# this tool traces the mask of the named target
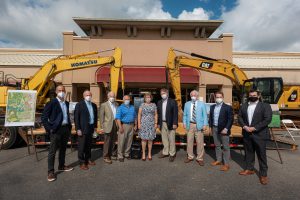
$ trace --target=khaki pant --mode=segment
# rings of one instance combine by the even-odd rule
[[[162,154],[164,155],[168,155],[173,156],[176,154],[175,139],[175,130],[168,130],[168,127],[166,122],[163,122],[161,130],[161,134],[163,146],[163,150]]]
[[[121,135],[120,131],[118,134],[118,158],[121,159],[119,158],[129,157],[130,155],[131,147],[133,139],[134,125],[132,124],[122,124],[124,131]]]
[[[194,142],[194,138],[196,138],[197,150],[197,155],[196,160],[201,161],[203,161],[204,153],[204,135],[202,131],[198,130],[197,131],[196,124],[191,123],[190,126],[190,128],[187,134],[187,150],[188,158],[190,159],[194,159],[194,154],[193,150]]]

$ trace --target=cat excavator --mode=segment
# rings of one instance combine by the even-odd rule
[[[119,76],[121,72],[122,86],[123,91],[124,89],[124,79],[122,65],[122,53],[120,48],[116,47],[116,48],[107,50],[99,51],[95,51],[76,55],[64,56],[60,56],[56,58],[50,60],[45,63],[34,75],[29,78],[21,79],[21,83],[14,85],[8,83],[7,78],[6,81],[3,74],[2,82],[0,79],[0,141],[3,139],[3,143],[2,148],[7,149],[13,146],[17,141],[20,135],[24,138],[19,131],[19,127],[8,127],[6,135],[5,133],[5,138],[1,138],[4,135],[1,129],[4,123],[6,103],[8,90],[37,90],[37,99],[36,106],[38,111],[42,111],[43,107],[50,99],[50,89],[56,87],[53,87],[54,79],[56,75],[63,72],[94,67],[100,67],[110,65],[110,90],[117,94],[118,89]],[[114,51],[113,55],[104,57],[100,56],[94,56],[100,53],[106,52],[108,51]]]
[[[300,86],[294,86],[284,87],[282,77],[258,77],[249,79],[243,70],[236,65],[226,60],[212,58],[197,54],[170,48],[168,54],[166,66],[176,100],[178,104],[179,112],[179,121],[182,121],[182,103],[181,96],[180,73],[180,67],[188,67],[221,75],[230,79],[236,87],[238,96],[238,102],[235,102],[234,108],[238,109],[240,104],[246,101],[247,94],[251,88],[258,89],[261,93],[262,101],[271,104],[278,104],[278,106],[281,111],[294,110],[300,110],[300,100],[299,96],[300,90]],[[176,52],[191,56],[189,57],[182,55],[176,55]]]

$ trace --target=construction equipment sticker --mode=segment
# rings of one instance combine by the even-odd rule
[[[213,63],[207,62],[202,62],[199,67],[201,68],[210,69],[213,65]]]
[[[98,61],[96,60],[90,60],[82,62],[71,63],[71,67],[79,67],[88,65],[92,65],[97,64]]]

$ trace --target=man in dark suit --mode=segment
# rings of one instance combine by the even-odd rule
[[[230,146],[229,137],[231,132],[231,128],[233,123],[233,114],[232,107],[228,105],[223,102],[224,98],[224,96],[223,92],[216,92],[215,94],[216,100],[216,104],[211,106],[210,110],[209,121],[209,125],[211,129],[212,135],[213,133],[214,142],[216,150],[216,159],[218,159],[210,164],[213,166],[222,165],[221,169],[219,170],[224,171],[228,171],[229,169],[230,150]],[[222,159],[224,162],[223,166],[222,164]],[[221,146],[223,146],[223,152],[221,147]]]
[[[243,129],[243,137],[246,159],[246,169],[238,173],[241,175],[249,175],[254,174],[255,155],[255,151],[258,157],[259,165],[259,169],[260,183],[264,185],[268,184],[267,173],[268,167],[267,163],[266,150],[266,141],[270,138],[268,125],[272,119],[272,110],[270,104],[259,102],[260,94],[257,90],[250,90],[248,98],[249,102],[242,105],[239,114],[238,120],[240,125]]]
[[[75,126],[76,132],[78,136],[78,157],[80,165],[80,169],[85,170],[89,169],[87,165],[94,166],[95,162],[91,160],[91,152],[92,136],[94,132],[97,128],[97,105],[91,102],[92,98],[92,94],[89,90],[85,90],[83,94],[84,100],[83,100],[76,104],[74,115]]]
[[[163,88],[160,92],[162,99],[163,100],[158,101],[157,107],[158,111],[158,127],[160,128],[161,132],[162,142],[164,147],[161,154],[158,158],[162,158],[170,156],[168,161],[173,162],[175,159],[176,154],[175,139],[175,131],[178,126],[178,110],[177,103],[174,99],[168,98],[169,93],[167,89]]]
[[[59,160],[58,171],[70,171],[74,169],[66,166],[65,165],[65,157],[67,144],[71,131],[72,127],[69,114],[69,102],[65,101],[65,89],[63,85],[56,86],[56,91],[57,97],[52,100],[48,103],[46,105],[43,111],[41,118],[43,124],[46,131],[50,137],[50,146],[48,156],[48,181],[56,181],[56,176],[54,172],[54,168],[55,156],[57,150],[59,147]]]

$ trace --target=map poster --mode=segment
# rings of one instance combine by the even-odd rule
[[[37,92],[32,90],[8,90],[7,101],[6,109],[5,122],[5,126],[34,126],[35,119],[36,103],[36,98]]]

